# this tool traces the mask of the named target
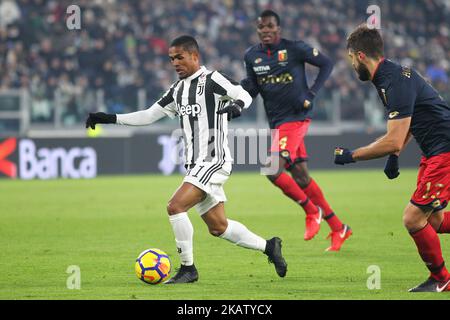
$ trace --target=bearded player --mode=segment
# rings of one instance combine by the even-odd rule
[[[378,31],[361,25],[349,36],[347,44],[348,53],[360,80],[365,81],[371,80],[388,112],[387,133],[378,140],[367,146],[351,151],[345,148],[336,148],[335,153],[335,164],[343,164],[389,156],[384,170],[389,179],[395,179],[399,174],[398,155],[413,136],[422,152],[417,181],[417,187],[403,214],[403,223],[416,245],[419,253],[430,273],[429,279],[408,291],[413,292],[435,292],[450,291],[450,275],[446,268],[442,254],[438,233],[450,233],[450,212],[444,212],[450,197],[450,107],[432,86],[423,79],[415,70],[398,64],[384,58],[382,37]]]

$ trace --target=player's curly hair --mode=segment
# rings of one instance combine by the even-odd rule
[[[373,28],[369,28],[366,24],[362,24],[355,29],[349,36],[347,39],[347,48],[355,52],[361,51],[365,53],[368,57],[377,59],[384,56],[384,45],[383,40],[380,33],[377,29]]]

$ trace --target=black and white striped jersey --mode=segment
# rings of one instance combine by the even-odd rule
[[[248,108],[252,101],[251,96],[237,83],[217,71],[211,71],[202,66],[199,70],[189,77],[176,81],[156,103],[146,110],[124,115],[117,115],[117,124],[142,125],[152,123],[166,115],[172,118],[178,115],[183,135],[185,150],[185,164],[189,166],[201,162],[227,162],[232,160],[227,138],[228,130],[227,114],[217,115],[217,111],[223,108],[233,100],[243,100],[244,108]]]
[[[203,67],[189,77],[174,83],[171,87],[157,103],[162,107],[167,114],[179,117],[180,125],[183,131],[183,136],[185,147],[185,154],[186,166],[204,161],[209,162],[232,161],[227,139],[228,127],[227,114],[218,115],[216,112],[224,107],[231,100],[229,99],[247,101],[246,106],[247,108],[251,102],[251,98],[247,92],[239,85],[217,71],[211,71]]]

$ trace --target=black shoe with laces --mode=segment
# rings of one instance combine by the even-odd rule
[[[166,284],[171,284],[188,283],[192,283],[198,281],[199,276],[196,268],[195,265],[188,266],[184,265],[180,265],[182,266],[178,269],[177,274],[165,282],[163,283]]]
[[[430,277],[424,282],[415,287],[408,290],[410,292],[437,292],[450,291],[450,278],[446,281],[440,281],[433,279],[435,278]]]
[[[282,245],[281,244],[282,240],[277,237],[275,237],[267,241],[266,248],[264,252],[268,257],[268,259],[269,263],[273,263],[278,276],[283,277],[286,275],[287,269],[287,264],[284,259],[281,252]]]

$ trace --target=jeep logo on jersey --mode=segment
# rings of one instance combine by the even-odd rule
[[[179,108],[179,112],[181,116],[188,116],[197,117],[201,112],[201,107],[198,103],[192,105],[180,106]]]

